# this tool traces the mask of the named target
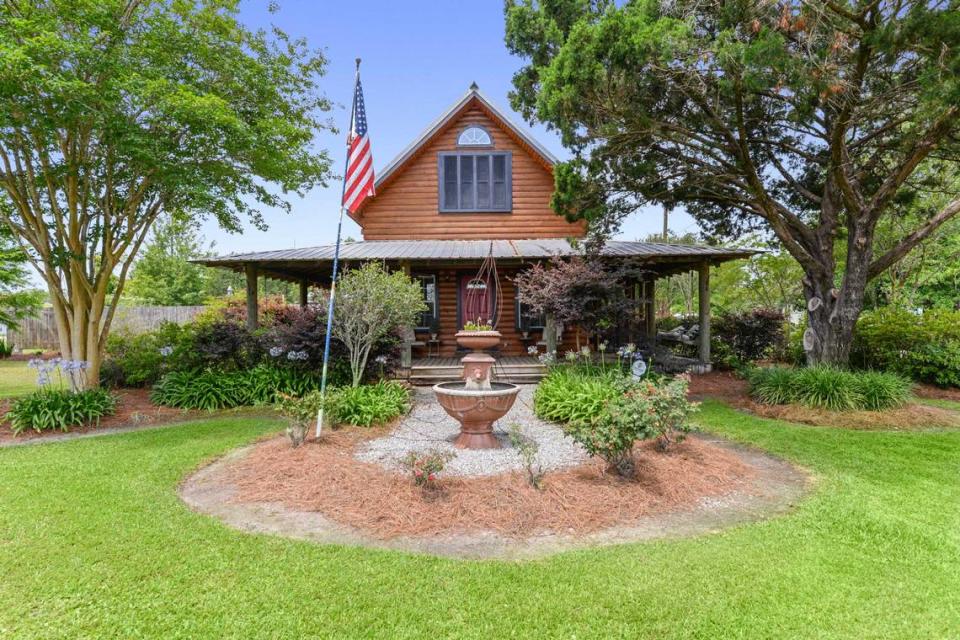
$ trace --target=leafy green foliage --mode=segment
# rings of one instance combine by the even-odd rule
[[[895,4],[696,0],[613,2],[508,0],[505,10],[507,48],[525,61],[514,76],[511,102],[527,119],[557,129],[573,158],[554,169],[556,191],[551,204],[558,215],[587,220],[594,235],[606,239],[643,203],[685,208],[711,237],[730,239],[759,229],[773,235],[803,272],[803,296],[809,301],[810,361],[847,364],[852,333],[864,303],[867,284],[960,213],[960,134],[960,20],[955,2],[935,3],[913,0]],[[788,301],[793,293],[784,290],[768,297]],[[889,231],[880,242],[876,229]],[[798,278],[788,285],[796,293]]]
[[[291,441],[293,448],[297,448],[304,442],[308,430],[313,422],[317,420],[319,410],[324,403],[324,397],[318,389],[299,396],[280,393],[274,409],[287,418],[289,422],[286,432]]]
[[[480,323],[472,321],[465,322],[463,327],[463,331],[472,331],[476,332],[485,331],[493,331],[493,326],[489,324],[484,323]]]
[[[213,287],[219,282],[217,276],[220,270],[206,267],[191,261],[206,257],[212,252],[204,246],[204,238],[198,234],[196,222],[182,216],[165,214],[154,226],[150,237],[134,265],[122,296],[138,304],[174,306],[202,305],[212,295],[222,295],[226,291],[214,291]]]
[[[38,432],[50,430],[68,431],[72,427],[80,426],[98,422],[100,418],[115,412],[116,400],[112,394],[103,389],[90,389],[74,392],[64,389],[42,388],[34,392],[16,399],[4,419],[10,423],[13,432],[18,434],[30,428]]]
[[[895,374],[872,371],[849,371],[826,366],[803,368],[788,368],[784,367],[754,368],[748,372],[751,394],[758,401],[767,404],[798,404],[810,407],[835,411],[862,410],[878,411],[901,406],[909,399],[912,385],[909,381]]]
[[[45,295],[40,291],[29,289],[30,281],[27,256],[17,244],[8,227],[0,224],[0,323],[15,329],[19,320],[37,315],[42,305]],[[5,345],[6,350],[12,350],[14,345]]]
[[[140,387],[155,384],[166,372],[196,368],[200,364],[194,347],[195,325],[180,325],[170,322],[165,322],[152,332],[137,334],[118,332],[111,334],[107,343],[107,359],[101,369],[101,384],[113,387]]]
[[[525,436],[519,423],[511,423],[508,435],[511,446],[517,451],[523,462],[528,482],[533,487],[539,490],[543,488],[543,482],[546,471],[538,459],[539,444],[535,439]]]
[[[960,387],[960,311],[944,309],[932,309],[918,315],[902,309],[888,307],[864,313],[858,325],[853,347],[852,360],[857,366],[894,371],[918,381],[931,383],[946,387]]]
[[[712,351],[714,362],[732,367],[770,357],[776,353],[782,351],[785,345],[785,327],[786,321],[781,311],[769,309],[757,309],[740,313],[722,313],[717,315],[712,326]]]
[[[330,409],[337,425],[352,425],[366,427],[382,425],[406,413],[410,408],[410,391],[399,382],[382,380],[376,383],[368,385],[339,387],[330,391]]]
[[[151,398],[157,404],[186,409],[215,410],[245,406],[273,404],[284,395],[302,396],[320,387],[320,375],[315,372],[305,372],[295,369],[259,365],[251,369],[239,371],[176,371],[166,374],[153,388]]]
[[[290,198],[326,183],[331,171],[329,154],[316,146],[316,134],[331,128],[325,114],[331,106],[318,87],[327,63],[322,53],[278,29],[250,29],[240,22],[238,4],[232,0],[128,2],[124,0],[6,4],[0,8],[0,221],[28,247],[50,290],[50,302],[67,325],[60,338],[63,358],[89,361],[95,384],[100,365],[100,350],[86,347],[106,342],[114,310],[141,244],[162,211],[174,211],[185,220],[212,218],[225,229],[239,232],[245,219],[264,229],[263,209],[290,209]]]
[[[659,448],[666,449],[670,443],[683,438],[683,434],[690,430],[689,417],[696,407],[687,400],[688,378],[683,375],[660,383],[645,381],[631,386],[624,392],[606,401],[602,409],[584,419],[575,420],[564,424],[564,431],[592,455],[603,457],[621,476],[630,477],[634,475],[633,446],[639,440],[657,438]]]
[[[624,393],[630,384],[629,378],[619,371],[599,372],[573,366],[558,366],[550,369],[537,387],[534,394],[534,409],[537,416],[543,419],[560,423],[587,422],[593,417],[603,412],[607,403]]]
[[[410,451],[400,462],[407,468],[415,485],[426,490],[430,490],[438,488],[439,475],[450,461],[454,458],[454,454],[446,451],[435,450],[424,452]]]
[[[379,262],[369,262],[358,268],[347,271],[337,285],[337,312],[334,317],[333,334],[347,349],[352,377],[352,385],[356,387],[362,380],[370,354],[379,342],[395,331],[398,326],[413,326],[420,313],[426,309],[419,284],[413,281],[401,271],[388,272]]]

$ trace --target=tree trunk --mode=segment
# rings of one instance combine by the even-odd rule
[[[58,295],[51,291],[51,302],[56,320],[60,354],[64,360],[86,362],[86,368],[81,372],[72,372],[64,376],[72,391],[76,391],[98,387],[103,354],[100,338],[104,321],[102,304],[90,308],[90,298],[73,293],[73,298],[70,302],[72,309],[66,307]]]
[[[863,309],[868,263],[863,255],[850,255],[847,262],[843,284],[840,289],[835,288],[832,280],[818,279],[808,273],[803,282],[807,306],[808,326],[803,337],[803,344],[806,355],[807,364],[811,366],[823,364],[848,367],[854,331],[858,319]]]

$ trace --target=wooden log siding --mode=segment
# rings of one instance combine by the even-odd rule
[[[475,273],[479,268],[479,264],[471,267],[455,266],[446,266],[435,270],[414,268],[413,274],[436,274],[438,288],[440,329],[439,338],[441,342],[440,355],[444,357],[453,357],[457,355],[457,348],[455,334],[459,329],[457,291],[460,274]],[[499,269],[502,302],[500,319],[497,327],[503,336],[499,354],[505,356],[527,356],[527,346],[535,342],[524,344],[521,340],[522,335],[516,326],[516,289],[512,279],[516,275],[518,268]],[[558,347],[560,358],[565,350],[576,348],[575,331],[571,328],[567,328],[562,335],[562,340]],[[427,352],[426,347],[418,347],[412,357],[425,357]],[[428,332],[417,332],[418,340],[424,341],[429,338]],[[530,335],[538,341],[542,339],[542,331],[533,331]],[[543,353],[544,347],[540,346],[539,351]]]
[[[553,212],[549,205],[554,186],[552,172],[539,160],[535,158],[475,103],[454,120],[389,179],[375,198],[371,199],[359,213],[358,219],[365,240],[427,239],[514,239],[582,237],[586,227],[581,223],[571,224]],[[439,212],[438,173],[438,152],[458,150],[481,153],[488,151],[512,151],[512,211],[495,213]],[[469,125],[480,125],[490,133],[494,143],[493,147],[457,147],[457,136]]]

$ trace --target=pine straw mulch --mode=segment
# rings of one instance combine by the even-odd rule
[[[915,388],[915,396],[927,399],[950,400],[951,401],[960,402],[960,388],[943,388],[928,384],[918,384]]]
[[[613,525],[634,523],[643,516],[691,507],[703,497],[720,496],[745,487],[755,471],[730,450],[692,437],[665,453],[657,452],[649,442],[637,447],[637,479],[628,481],[605,471],[600,460],[567,470],[547,473],[542,490],[534,489],[520,473],[481,477],[443,477],[440,491],[426,492],[414,486],[411,478],[353,458],[356,445],[372,436],[365,430],[347,429],[326,434],[320,442],[312,441],[294,450],[284,437],[261,442],[227,471],[231,482],[237,489],[235,502],[278,502],[294,510],[317,512],[334,521],[382,539],[412,535],[434,535],[492,531],[509,537],[525,537],[540,533],[587,534]]]
[[[900,408],[881,411],[848,411],[838,412],[793,405],[767,405],[755,402],[749,397],[749,384],[731,372],[717,371],[691,377],[690,396],[698,400],[713,398],[720,400],[736,408],[762,417],[815,426],[837,427],[859,430],[925,430],[933,428],[951,428],[960,427],[960,413],[943,408],[914,403],[909,403]],[[931,388],[919,385],[917,395],[923,397],[932,397],[925,394]]]
[[[156,405],[151,402],[149,389],[131,389],[116,390],[117,403],[116,412],[112,415],[104,417],[98,423],[76,427],[64,432],[58,430],[39,432],[27,430],[18,435],[14,434],[9,424],[4,421],[0,426],[0,443],[34,440],[69,434],[89,433],[109,429],[134,428],[180,421],[209,414],[198,411],[189,411]],[[0,404],[0,421],[8,411],[14,399],[5,399]]]

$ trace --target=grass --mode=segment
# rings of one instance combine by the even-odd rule
[[[960,401],[943,399],[923,398],[916,397],[912,400],[917,403],[960,412]]]
[[[35,371],[27,367],[27,361],[0,360],[0,399],[24,395],[37,389],[36,380],[37,376]]]
[[[355,638],[601,638],[947,638],[960,629],[960,509],[960,432],[916,433],[864,432],[804,427],[751,417],[714,402],[705,402],[699,420],[706,428],[736,440],[757,445],[806,466],[818,476],[817,490],[789,515],[696,538],[578,551],[528,563],[462,562],[383,551],[320,545],[234,531],[181,505],[174,490],[182,478],[204,461],[280,427],[278,422],[245,418],[215,418],[166,429],[0,450],[0,635],[4,638]]]

